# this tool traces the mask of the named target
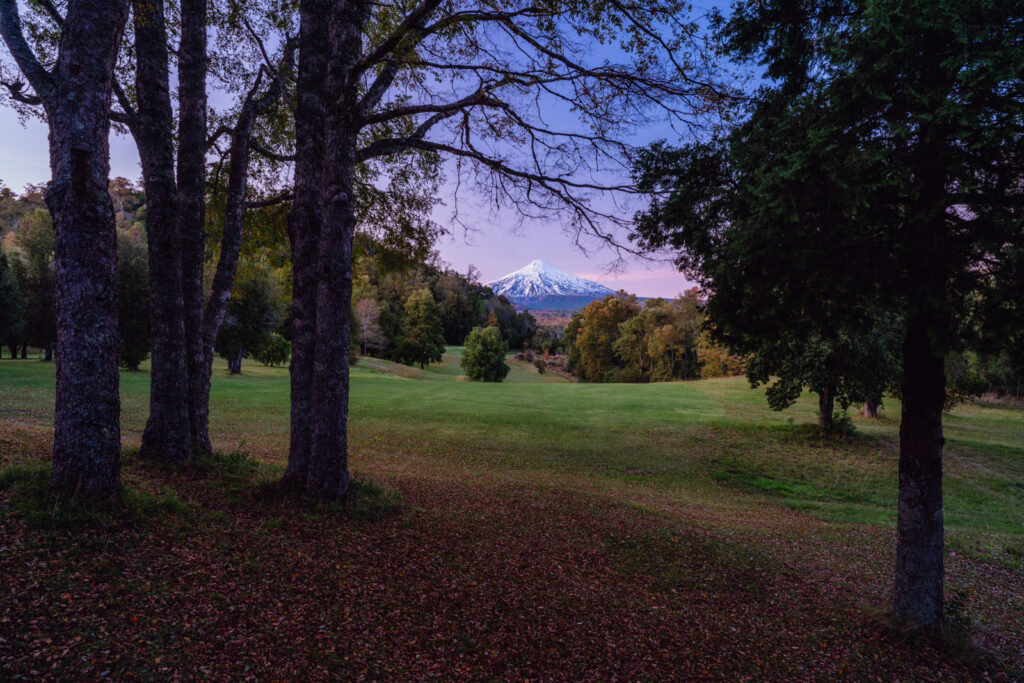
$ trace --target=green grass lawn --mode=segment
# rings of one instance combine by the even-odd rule
[[[786,600],[812,586],[844,586],[854,594],[827,608],[830,620],[849,620],[848,608],[862,615],[886,605],[893,554],[898,446],[898,403],[887,401],[880,421],[854,419],[858,433],[850,438],[821,437],[814,430],[816,402],[807,396],[785,413],[769,411],[762,392],[751,390],[743,378],[641,385],[595,385],[574,383],[514,360],[506,383],[467,382],[459,366],[462,349],[451,347],[442,363],[419,369],[366,357],[352,369],[350,466],[358,474],[397,489],[418,510],[399,517],[394,535],[415,534],[428,549],[439,523],[474,549],[496,537],[532,540],[538,548],[600,521],[603,530],[585,543],[601,547],[615,581],[640,581],[651,590],[711,592],[722,591],[761,603],[763,591],[695,579],[706,571],[741,572],[743,586],[761,586],[766,580],[753,574],[821,576],[788,591]],[[1019,407],[961,406],[946,417],[945,516],[950,557],[947,563],[949,595],[965,595],[982,642],[1006,666],[1024,637],[1024,414]],[[245,363],[242,376],[230,376],[220,361],[213,379],[212,430],[217,450],[249,452],[260,461],[263,481],[278,477],[286,459],[288,438],[288,370]],[[28,458],[44,459],[52,429],[53,365],[37,361],[0,361],[0,455],[9,467]],[[136,446],[147,412],[148,372],[122,372],[123,443]],[[163,485],[153,489],[208,502],[210,495]],[[487,568],[474,567],[470,585],[488,585]],[[535,506],[551,506],[541,521],[520,518]],[[130,464],[129,478],[143,488],[154,484]],[[287,514],[258,522],[276,530]],[[893,667],[891,662],[871,671],[915,673]],[[457,676],[457,669],[441,667],[440,672]],[[378,673],[402,674],[385,666]]]

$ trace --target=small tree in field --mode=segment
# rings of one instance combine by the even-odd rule
[[[23,331],[25,314],[25,299],[20,291],[18,282],[11,268],[6,254],[0,250],[0,342],[8,341],[19,338]],[[11,357],[16,358],[16,347],[12,345]]]
[[[263,272],[239,281],[227,307],[227,312],[216,341],[216,352],[227,359],[231,374],[241,374],[241,363],[246,354],[255,352],[267,345],[271,340],[270,334],[278,324],[279,320],[278,294],[271,278]]]
[[[473,381],[500,382],[507,376],[510,368],[504,359],[508,350],[508,346],[497,327],[473,328],[465,342],[465,348],[461,363],[467,374]]]
[[[139,364],[149,356],[150,346],[150,330],[147,250],[144,244],[138,243],[131,237],[122,233],[118,238],[118,297],[119,319],[119,364],[132,371],[138,370]]]
[[[443,324],[441,319],[442,309],[434,300],[429,288],[423,288],[412,293],[407,300],[405,306],[407,332],[402,341],[402,356],[404,361],[410,364],[418,363],[421,369],[429,363],[442,361],[445,346]]]

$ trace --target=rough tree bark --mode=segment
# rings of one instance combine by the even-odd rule
[[[323,500],[342,500],[348,496],[349,474],[347,463],[347,426],[349,387],[349,349],[352,282],[352,248],[356,225],[355,200],[356,143],[359,128],[356,84],[348,77],[360,56],[361,40],[370,5],[362,0],[342,0],[333,4],[329,30],[330,48],[325,90],[337,100],[327,107],[325,121],[323,181],[323,219],[317,256],[316,335],[314,353],[314,373],[317,380],[313,386],[311,447],[306,491],[312,497]]]
[[[70,0],[63,24],[57,61],[51,71],[43,68],[23,36],[16,0],[0,0],[0,33],[45,111],[48,124],[52,178],[45,199],[54,221],[57,318],[56,398],[52,486],[88,498],[105,498],[115,493],[119,484],[120,446],[118,376],[116,237],[113,205],[108,193],[110,108],[114,65],[129,7],[126,0]]]
[[[937,632],[943,628],[944,537],[942,489],[942,412],[945,401],[944,348],[941,344],[951,327],[946,296],[947,274],[938,267],[946,250],[947,179],[945,157],[949,136],[945,121],[928,117],[919,130],[920,143],[914,153],[916,196],[908,214],[908,225],[916,251],[909,269],[910,281],[916,284],[919,293],[907,318],[903,350],[902,409],[900,440],[896,567],[893,598],[894,614],[904,625],[923,632]],[[942,70],[938,65],[945,43],[937,37],[921,75],[926,83],[940,83]],[[938,94],[925,106],[928,113],[940,109],[946,90],[938,87],[931,91]]]
[[[179,87],[179,107],[177,177],[178,227],[181,241],[182,285],[184,308],[184,325],[187,353],[189,417],[193,451],[210,452],[208,401],[202,401],[204,386],[201,378],[205,360],[202,339],[203,305],[203,266],[205,258],[205,199],[207,123],[206,114],[207,95],[206,88],[207,60],[207,0],[181,0],[181,33],[178,63]]]
[[[943,552],[944,542],[942,496],[942,412],[945,396],[945,378],[943,357],[930,338],[928,326],[917,318],[909,321],[904,346],[904,369],[900,442],[897,558],[894,597],[894,612],[903,622],[914,627],[932,629],[940,627],[943,621]]]
[[[317,272],[317,250],[322,221],[322,169],[324,149],[324,116],[326,97],[324,92],[328,49],[328,27],[324,19],[328,14],[330,0],[303,0],[300,7],[299,57],[295,119],[296,137],[296,160],[294,172],[294,198],[288,221],[293,277],[291,383],[290,408],[290,446],[285,481],[299,490],[306,490],[311,449],[311,417],[314,376],[314,343],[316,324]]]
[[[188,390],[182,285],[182,257],[178,218],[177,191],[174,173],[173,118],[168,80],[168,57],[167,34],[162,0],[134,0],[133,17],[136,40],[136,74],[137,110],[129,119],[142,164],[147,203],[147,224],[150,282],[149,290],[152,339],[151,354],[152,362],[149,417],[142,437],[140,456],[170,463],[183,462],[192,456],[188,411]]]
[[[818,396],[819,410],[819,427],[822,431],[827,432],[831,430],[833,425],[833,417],[835,398],[835,387],[827,386],[820,391]]]

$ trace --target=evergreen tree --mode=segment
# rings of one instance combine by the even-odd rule
[[[25,324],[26,304],[25,299],[22,295],[15,275],[9,264],[8,255],[0,250],[0,344],[9,343],[20,338]],[[17,342],[11,344],[11,355],[12,359],[16,357]]]
[[[122,233],[118,237],[118,303],[120,347],[119,360],[122,366],[133,371],[138,370],[139,364],[149,356],[150,344],[150,329],[147,250],[130,235]]]
[[[405,302],[405,324],[406,332],[401,342],[403,362],[410,364],[418,363],[421,369],[429,363],[442,361],[445,348],[444,330],[441,318],[442,312],[441,308],[435,301],[429,289],[423,288],[413,292]]]
[[[713,295],[706,306],[718,338],[734,349],[756,351],[761,341],[865,334],[880,313],[903,318],[899,501],[894,611],[908,627],[940,630],[943,620],[942,412],[946,397],[945,356],[984,337],[990,352],[1012,342],[1024,316],[1020,293],[1024,277],[1024,240],[1021,133],[1024,128],[1024,17],[1020,3],[979,0],[820,0],[804,3],[769,0],[741,5],[722,33],[734,56],[766,65],[766,80],[743,120],[725,137],[678,150],[656,147],[637,164],[641,186],[656,195],[650,209],[638,218],[636,235],[645,248],[678,248],[680,267],[698,277]]]
[[[216,341],[216,352],[227,359],[230,373],[240,374],[242,361],[246,354],[255,353],[271,341],[270,334],[278,326],[280,319],[279,298],[275,282],[269,274],[261,271],[238,280],[228,304],[225,318]]]
[[[50,215],[45,209],[38,209],[24,216],[15,241],[22,261],[14,266],[22,293],[26,300],[26,321],[23,340],[28,344],[44,350],[46,360],[52,360],[57,336],[56,287],[53,261],[54,253],[54,231]]]
[[[493,382],[501,382],[507,375],[510,369],[505,359],[509,347],[496,327],[490,326],[481,328],[474,328],[464,342],[465,347],[460,365],[465,369],[467,376],[476,381]]]

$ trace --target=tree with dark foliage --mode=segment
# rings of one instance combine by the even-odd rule
[[[719,338],[734,349],[753,348],[759,339],[806,339],[816,332],[832,337],[838,330],[866,331],[878,312],[894,312],[903,318],[898,532],[893,607],[898,620],[912,628],[935,632],[943,623],[942,411],[946,396],[944,362],[947,353],[986,340],[989,351],[1013,340],[1024,316],[1024,219],[1024,141],[1024,6],[1019,1],[953,0],[820,0],[808,2],[771,1],[740,5],[722,33],[733,55],[762,63],[769,81],[753,98],[746,120],[724,138],[678,150],[655,147],[638,162],[637,175],[655,198],[649,210],[637,218],[636,233],[643,247],[678,249],[680,267],[696,275],[713,295],[706,306]]]
[[[120,353],[119,357],[121,365],[130,370],[136,371],[142,361],[148,358],[150,350],[150,323],[147,249],[129,234],[121,233],[118,237],[118,298]]]
[[[0,250],[0,345],[20,338],[25,325],[26,301],[20,290],[17,278],[10,266],[7,254]],[[11,347],[11,359],[16,358],[17,343],[13,343]]]

